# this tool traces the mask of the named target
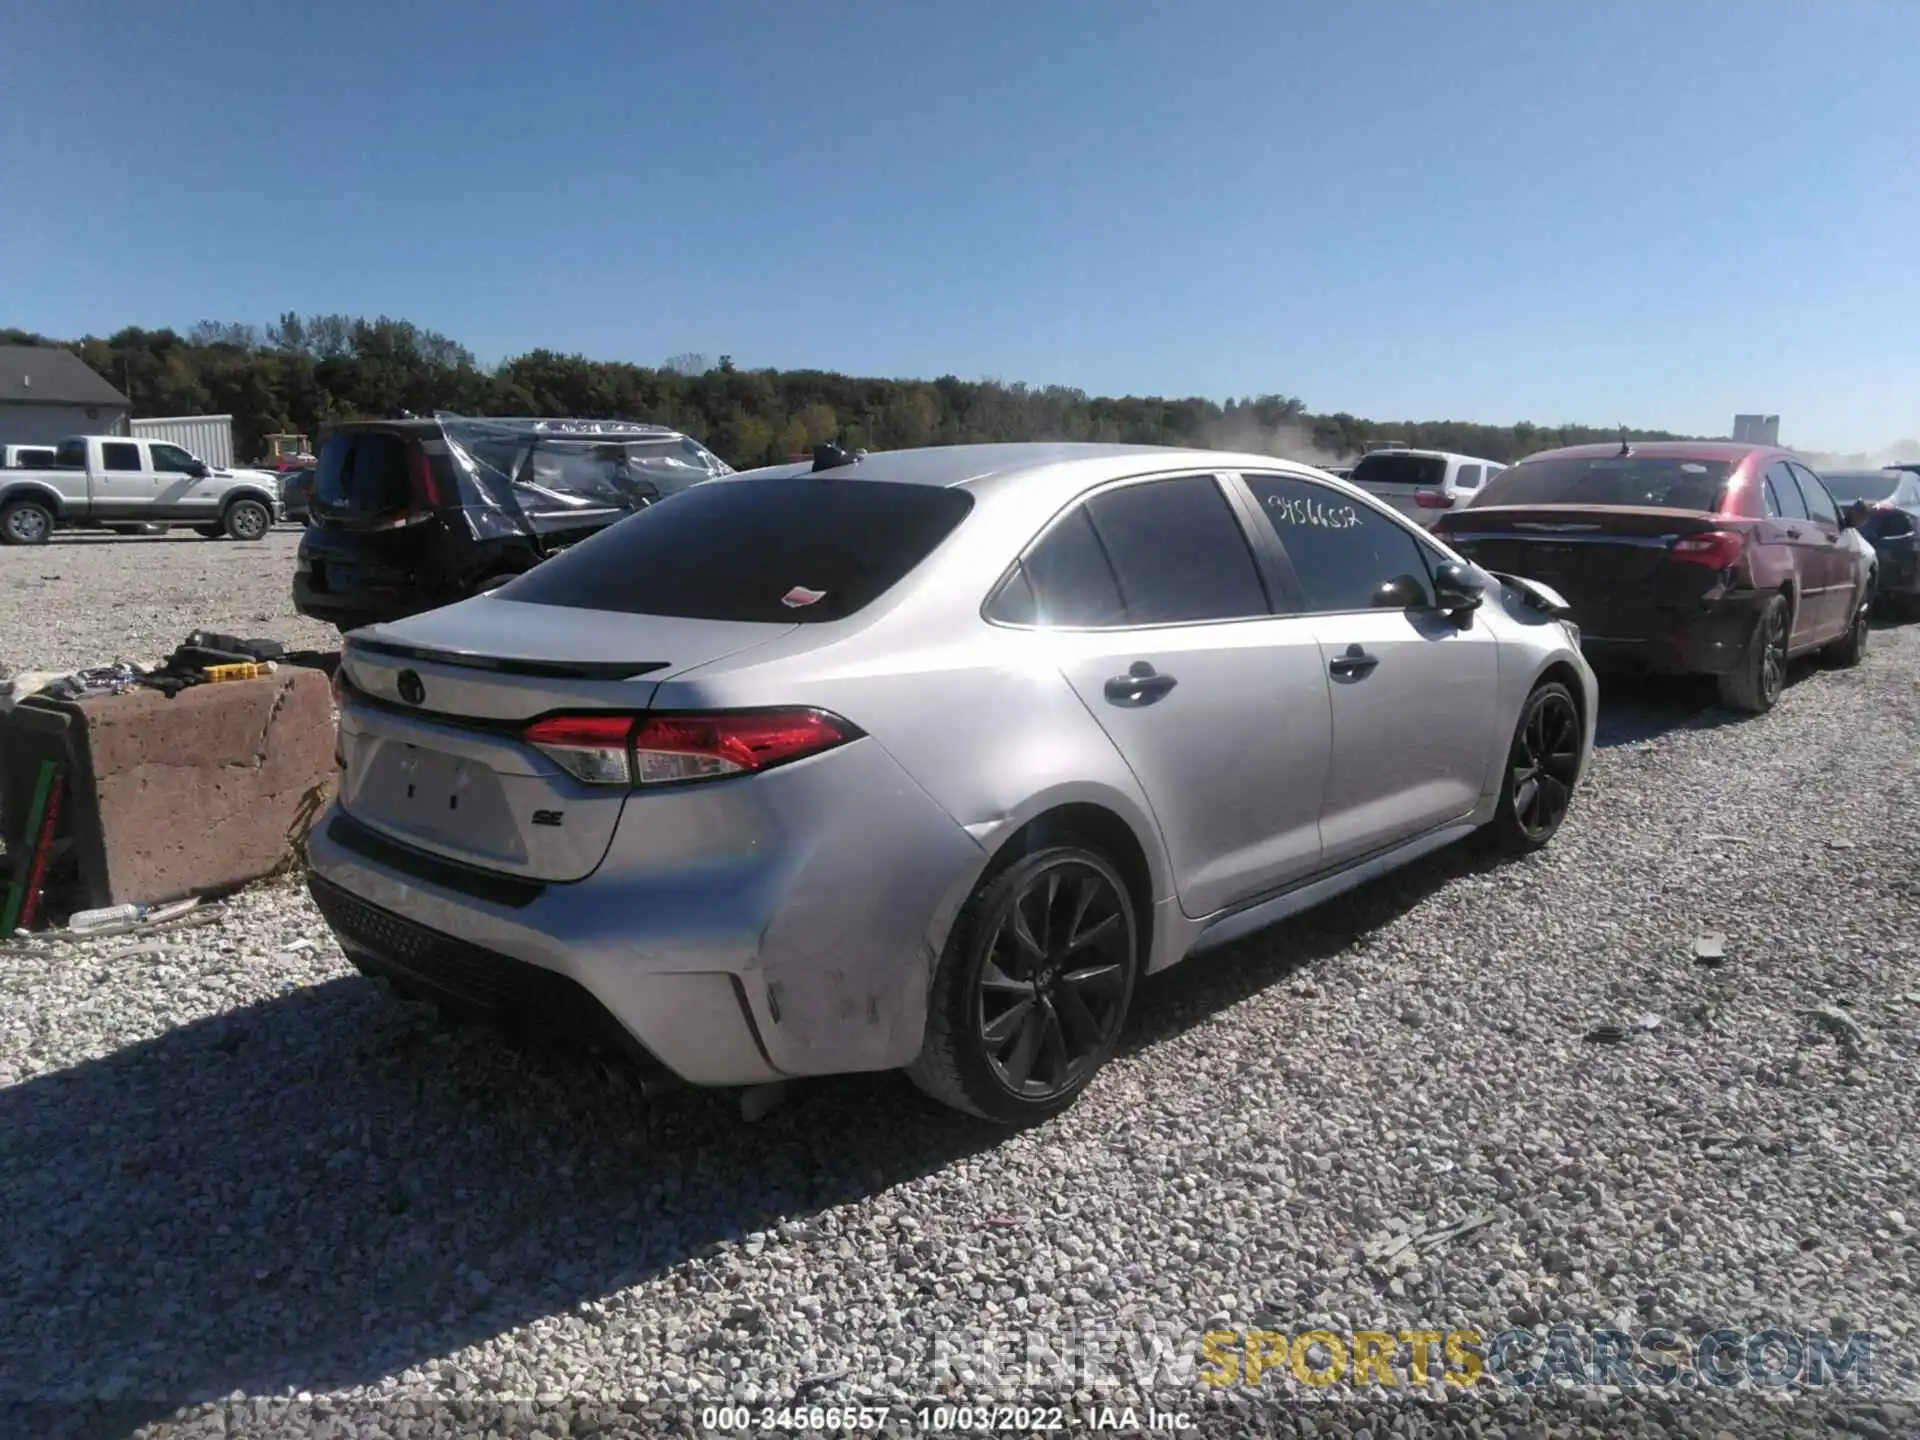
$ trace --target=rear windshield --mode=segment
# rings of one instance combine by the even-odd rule
[[[1443,457],[1414,455],[1385,452],[1364,456],[1355,466],[1349,478],[1351,482],[1364,488],[1379,485],[1409,486],[1416,488],[1438,489],[1444,485],[1448,463]]]
[[[318,462],[315,492],[317,501],[336,508],[379,512],[406,506],[411,492],[406,444],[399,438],[381,433],[339,434],[324,443]]]
[[[1837,503],[1844,505],[1859,501],[1878,502],[1890,499],[1903,476],[1901,472],[1884,472],[1824,473],[1820,477]]]
[[[972,507],[972,497],[961,489],[811,476],[726,480],[692,486],[549,560],[496,593],[516,602],[682,618],[756,622],[830,622],[856,613],[905,577],[951,533]]]
[[[1733,465],[1729,461],[1653,456],[1609,456],[1579,458],[1569,457],[1524,461],[1503,471],[1490,482],[1473,502],[1474,507],[1552,504],[1647,507],[1699,512],[1715,512]]]

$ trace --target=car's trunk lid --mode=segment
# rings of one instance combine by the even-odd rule
[[[344,651],[341,806],[349,815],[375,831],[434,855],[534,880],[563,883],[589,876],[606,854],[629,792],[623,788],[580,783],[520,738],[528,722],[560,711],[644,711],[662,679],[789,634],[792,625],[673,618],[563,609],[484,596],[400,622],[355,633]]]
[[[1674,543],[1687,536],[1732,526],[1712,514],[1646,507],[1541,505],[1502,507],[1475,506],[1445,515],[1436,529],[1441,539],[1481,567],[1544,582],[1565,597],[1583,630],[1601,636],[1613,626],[1635,631],[1662,608],[1695,602],[1718,581],[1719,572],[1703,565],[1673,562]]]

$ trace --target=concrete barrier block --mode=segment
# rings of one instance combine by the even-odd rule
[[[272,873],[287,861],[332,793],[335,719],[327,676],[317,670],[287,667],[270,677],[197,686],[170,698],[140,689],[85,702],[93,796],[100,818],[110,904],[158,902],[230,887]]]

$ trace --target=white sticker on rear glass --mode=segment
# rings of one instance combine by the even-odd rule
[[[803,586],[796,585],[783,595],[781,603],[788,608],[801,608],[812,605],[825,598],[827,592],[813,590]]]
[[[1703,464],[1690,462],[1681,464],[1680,468],[1683,472],[1691,474],[1707,474],[1707,466]]]

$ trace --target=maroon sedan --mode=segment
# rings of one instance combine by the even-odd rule
[[[1498,474],[1466,508],[1441,515],[1435,533],[1479,566],[1544,582],[1568,599],[1593,662],[1621,661],[1656,672],[1716,675],[1723,704],[1755,714],[1770,709],[1779,697],[1790,657],[1821,650],[1840,665],[1857,664],[1865,652],[1875,580],[1873,548],[1857,534],[1857,513],[1843,514],[1818,476],[1785,451],[1711,441],[1577,446],[1536,454]]]

